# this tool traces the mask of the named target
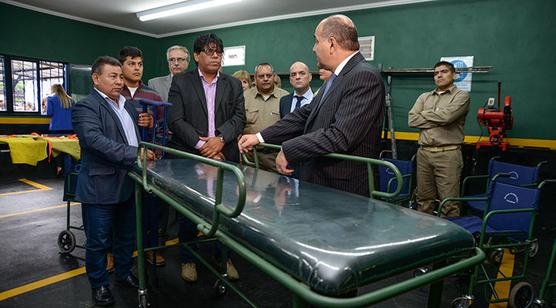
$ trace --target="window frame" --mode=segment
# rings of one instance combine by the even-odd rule
[[[0,54],[4,62],[4,84],[6,103],[6,111],[0,111],[0,116],[35,116],[48,117],[44,114],[41,114],[42,108],[41,102],[43,93],[41,87],[41,62],[55,62],[63,65],[63,86],[69,95],[70,83],[70,72],[69,70],[70,66],[68,62],[39,58],[35,58],[5,54]],[[32,62],[36,64],[36,71],[35,80],[37,87],[37,95],[36,102],[38,111],[14,111],[13,85],[12,70],[12,60]]]

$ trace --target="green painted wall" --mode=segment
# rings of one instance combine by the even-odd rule
[[[145,59],[145,78],[150,78],[159,75],[160,71],[147,68],[158,68],[164,59],[160,57],[159,41],[155,38],[94,25],[54,16],[0,3],[0,27],[3,31],[0,37],[0,53],[72,63],[79,64],[91,65],[95,58],[101,55],[109,55],[117,57],[120,48],[127,45],[137,46],[143,51]]]
[[[552,84],[552,74],[556,69],[555,53],[556,23],[552,15],[556,10],[556,0],[476,0],[458,1],[442,0],[429,3],[347,12],[357,25],[360,36],[374,35],[376,39],[374,65],[386,67],[430,67],[442,56],[475,56],[475,65],[496,67],[490,73],[473,75],[472,104],[466,127],[466,135],[480,135],[480,129],[476,121],[476,110],[486,102],[487,98],[496,96],[496,81],[502,81],[502,95],[512,96],[515,126],[508,136],[518,138],[556,139],[552,117],[556,112],[556,88]],[[121,46],[136,45],[145,52],[145,79],[168,73],[163,51],[172,44],[182,44],[191,49],[194,40],[201,32],[158,39],[82,23],[0,4],[0,26],[5,30],[0,39],[0,52],[88,65],[100,54],[116,54]],[[301,18],[214,30],[224,41],[225,46],[246,45],[246,66],[225,67],[226,74],[244,68],[252,73],[255,64],[270,61],[278,72],[286,72],[293,61],[300,59],[316,71],[315,57],[312,52],[314,28],[323,16]],[[393,79],[394,120],[396,131],[414,131],[407,127],[407,113],[419,94],[434,87],[432,76],[417,77],[397,77]],[[283,80],[286,89],[290,89],[287,80]],[[313,86],[318,87],[320,81],[314,81]],[[192,63],[190,69],[196,66]]]
[[[474,74],[471,94],[472,103],[465,130],[467,135],[477,135],[481,133],[476,120],[476,111],[490,98],[497,95],[497,80],[502,81],[502,95],[511,95],[515,120],[514,130],[509,132],[510,137],[525,138],[556,139],[556,131],[551,119],[556,112],[556,89],[553,85],[553,74],[556,70],[555,50],[556,24],[553,14],[556,10],[556,0],[495,0],[469,1],[444,1],[359,11],[345,13],[356,22],[360,36],[374,35],[376,39],[375,58],[371,63],[376,66],[400,68],[405,67],[430,67],[443,56],[474,56],[475,65],[496,67],[488,74]],[[312,70],[316,70],[315,58],[312,51],[314,29],[323,16],[310,17],[214,30],[224,41],[225,46],[246,45],[246,66],[228,67],[223,70],[228,73],[244,68],[253,73],[253,67],[258,63],[267,61],[273,64],[277,72],[286,72],[293,61],[300,60],[310,65]],[[407,127],[407,113],[419,94],[434,87],[432,76],[417,77],[397,77],[393,79],[394,120],[396,131],[415,131]],[[202,33],[196,33],[160,39],[162,48],[178,43],[191,48],[194,38]]]

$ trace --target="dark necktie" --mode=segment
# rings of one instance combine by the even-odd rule
[[[295,95],[294,98],[298,99],[297,100],[295,104],[295,108],[294,110],[299,108],[301,107],[301,103],[304,98],[303,96],[299,96]]]
[[[321,101],[322,101],[323,98],[326,97],[327,93],[331,86],[337,76],[333,73],[327,82],[326,85]]]

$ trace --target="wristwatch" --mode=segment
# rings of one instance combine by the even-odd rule
[[[222,143],[225,143],[224,138],[220,135],[216,137],[219,138]]]

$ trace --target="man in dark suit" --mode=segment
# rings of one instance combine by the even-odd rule
[[[305,63],[297,61],[292,64],[289,69],[290,77],[290,83],[294,89],[294,92],[280,99],[280,118],[282,118],[289,113],[311,102],[314,96],[310,85],[312,78],[309,68]]]
[[[245,120],[244,98],[241,82],[233,77],[219,72],[221,66],[223,50],[223,41],[214,34],[207,34],[197,38],[194,43],[194,59],[198,67],[186,73],[175,75],[169,92],[169,101],[173,104],[169,109],[168,123],[173,135],[170,146],[177,149],[215,159],[239,162],[239,153],[236,143],[239,134],[243,131]],[[197,280],[197,274],[195,264],[192,256],[182,249],[182,267],[181,276],[186,281],[192,282]],[[187,242],[194,239],[197,231],[194,224],[180,214],[180,242]],[[229,260],[228,262],[228,275],[230,279],[238,278],[237,272]]]
[[[354,24],[348,17],[341,15],[333,15],[321,21],[315,31],[315,43],[313,49],[316,55],[319,68],[328,69],[334,73],[310,104],[304,106],[287,115],[274,125],[263,130],[255,135],[243,135],[239,142],[239,149],[244,152],[261,142],[282,144],[282,149],[275,160],[278,172],[289,175],[294,171],[287,166],[289,161],[302,163],[300,179],[359,194],[368,196],[368,180],[365,166],[358,163],[320,157],[328,153],[342,153],[366,157],[376,157],[379,151],[380,133],[382,124],[384,104],[384,86],[380,75],[368,64],[360,53],[357,32]]]
[[[138,115],[133,105],[120,94],[124,83],[121,63],[112,57],[104,56],[98,58],[92,67],[93,92],[74,106],[72,117],[72,122],[79,138],[81,149],[81,166],[76,186],[77,199],[82,202],[82,213],[86,236],[86,261],[87,275],[92,288],[93,298],[96,305],[104,306],[113,304],[113,298],[109,288],[109,277],[106,268],[106,254],[112,245],[116,264],[115,271],[117,281],[128,286],[137,287],[137,280],[131,273],[135,233],[135,215],[133,199],[133,184],[127,173],[137,160],[139,135],[137,125],[147,127],[152,119],[146,113]],[[154,152],[147,151],[148,159],[154,159]],[[138,154],[142,157],[142,152]]]

